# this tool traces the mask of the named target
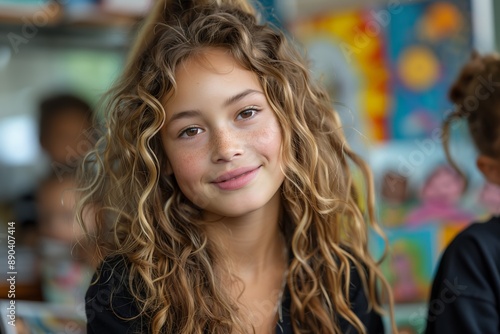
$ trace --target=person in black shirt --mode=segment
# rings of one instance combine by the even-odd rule
[[[486,222],[472,224],[459,234],[450,244],[442,255],[432,287],[428,311],[426,333],[500,333],[500,219],[495,216]],[[500,147],[499,143],[500,115],[500,95],[497,90],[500,85],[500,55],[492,54],[482,56],[474,52],[470,60],[463,68],[458,78],[450,90],[450,98],[456,105],[455,111],[449,115],[443,126],[443,136],[445,149],[449,162],[463,175],[451,158],[448,148],[448,141],[451,123],[457,119],[463,119],[467,122],[470,134],[478,151],[477,166],[489,183],[500,185]]]
[[[86,312],[88,320],[87,334],[110,333],[141,333],[150,332],[147,317],[138,317],[139,313],[134,298],[127,287],[125,280],[128,274],[124,259],[117,257],[103,263],[100,269],[100,274],[97,281],[89,287],[86,299]],[[352,267],[351,272],[352,276],[349,294],[353,307],[353,312],[358,315],[368,334],[385,334],[382,318],[378,313],[370,311],[367,297],[363,290],[359,274],[356,269]],[[290,309],[291,299],[290,292],[287,288],[280,305],[282,314],[278,318],[274,333],[279,334],[292,334],[293,330]],[[346,319],[339,319],[340,333],[356,333],[355,329]]]
[[[82,186],[81,216],[90,209],[94,212],[103,263],[86,295],[89,333],[273,333],[382,333],[382,300],[391,302],[389,288],[376,263],[367,250],[369,225],[380,231],[374,219],[373,188],[369,168],[346,144],[339,118],[324,90],[313,83],[303,59],[281,32],[258,22],[254,9],[244,0],[164,0],[157,3],[138,37],[125,72],[109,96],[106,130],[84,165],[88,175]],[[355,188],[351,168],[362,170],[366,183],[366,194]],[[379,299],[377,286],[383,287],[383,298]]]

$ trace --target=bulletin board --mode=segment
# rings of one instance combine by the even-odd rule
[[[349,10],[323,13],[317,16],[293,22],[288,28],[304,46],[317,78],[325,84],[343,121],[343,127],[349,144],[363,156],[373,170],[377,195],[377,216],[389,240],[390,256],[381,267],[393,289],[396,303],[396,320],[401,331],[407,333],[422,333],[425,327],[426,309],[433,277],[442,251],[457,234],[472,222],[485,220],[492,214],[498,214],[500,206],[500,189],[485,182],[476,170],[475,164],[476,152],[468,140],[466,124],[458,124],[453,131],[451,153],[470,181],[467,188],[456,172],[447,163],[442,146],[441,125],[444,118],[453,108],[447,97],[448,89],[472,51],[473,37],[470,0],[430,0],[415,2],[390,2],[386,6],[358,8]],[[374,235],[370,246],[375,258],[383,252],[383,240]]]

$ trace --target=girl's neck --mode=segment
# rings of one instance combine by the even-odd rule
[[[210,239],[215,243],[220,246],[226,258],[239,276],[252,276],[257,277],[268,268],[282,262],[285,243],[279,224],[280,216],[280,195],[278,192],[269,203],[264,207],[258,210],[239,217],[226,217],[215,220],[210,216],[205,220],[213,222],[207,223],[207,232]]]

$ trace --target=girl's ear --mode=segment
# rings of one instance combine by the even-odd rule
[[[476,163],[478,168],[482,173],[485,177],[488,182],[498,185],[500,185],[500,161],[485,155],[480,155],[477,159]]]

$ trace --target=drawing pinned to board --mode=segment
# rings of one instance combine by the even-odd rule
[[[383,175],[379,202],[380,218],[381,224],[385,227],[395,227],[404,225],[408,213],[412,206],[412,201],[410,197],[411,190],[409,188],[409,183],[408,178],[394,170],[388,170]]]
[[[472,50],[472,32],[471,5],[469,0],[457,0],[453,1],[419,1],[406,5],[399,15],[393,15],[387,29],[388,62],[392,69],[392,90],[394,98],[388,124],[391,139],[414,139],[427,137],[431,135],[432,131],[440,126],[443,114],[453,107],[447,98],[447,92],[458,72]],[[417,128],[413,120],[422,118],[424,113],[426,122],[419,123]]]
[[[450,166],[446,165],[442,165],[435,168],[426,179],[420,193],[421,203],[410,212],[406,219],[406,225],[412,227],[431,222],[444,222],[453,223],[470,222],[475,216],[474,214],[465,210],[461,209],[460,201],[465,189],[465,183],[461,176]]]
[[[383,262],[381,268],[393,289],[394,297],[396,302],[420,302],[425,301],[428,297],[428,288],[432,279],[433,269],[436,263],[437,255],[436,249],[438,244],[439,234],[439,227],[430,225],[414,230],[410,230],[406,228],[393,228],[386,231],[390,246],[390,252],[388,260]],[[371,250],[375,256],[381,254],[384,244],[382,239],[374,237],[371,246]]]

